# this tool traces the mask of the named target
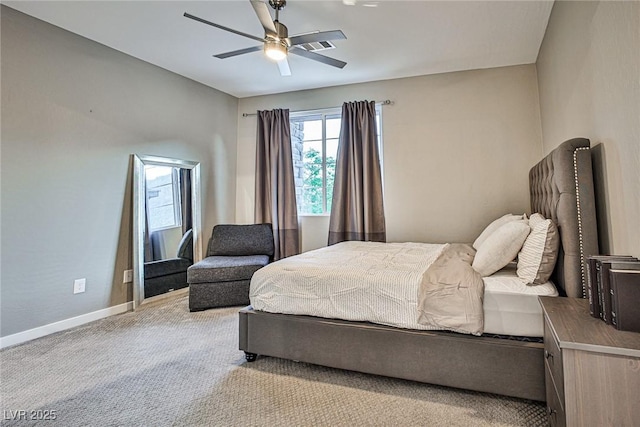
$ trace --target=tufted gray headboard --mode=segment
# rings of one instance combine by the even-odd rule
[[[584,138],[574,138],[563,143],[550,153],[531,169],[529,174],[531,205],[532,212],[538,212],[554,221],[558,227],[561,239],[560,252],[552,278],[562,295],[585,298],[587,281],[586,256],[599,254],[591,154],[589,140]]]

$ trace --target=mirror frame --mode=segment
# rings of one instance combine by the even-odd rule
[[[152,165],[176,167],[190,170],[191,178],[193,246],[194,263],[202,259],[202,250],[200,242],[201,218],[201,209],[200,163],[196,162],[156,156],[133,154],[133,265],[133,306],[134,310],[144,302],[144,236],[146,211],[145,206],[145,165]]]

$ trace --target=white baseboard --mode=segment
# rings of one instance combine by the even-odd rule
[[[49,324],[0,338],[0,349],[22,343],[51,334],[69,329],[78,326],[114,315],[124,313],[133,310],[133,302],[129,302],[78,316]]]

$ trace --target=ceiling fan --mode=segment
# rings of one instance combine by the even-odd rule
[[[222,59],[263,50],[268,57],[276,61],[282,76],[290,76],[291,72],[287,58],[288,53],[294,54],[342,69],[347,63],[304,49],[301,45],[332,40],[346,39],[345,35],[339,30],[315,32],[288,37],[288,28],[279,21],[279,13],[286,5],[286,0],[268,0],[269,5],[275,10],[275,17],[273,21],[267,5],[263,0],[249,0],[256,14],[264,29],[265,34],[262,38],[223,26],[185,12],[183,16],[208,25],[261,42],[261,45],[219,54],[213,56]]]

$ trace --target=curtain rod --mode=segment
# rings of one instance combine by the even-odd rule
[[[303,110],[291,111],[291,113],[301,113],[312,112],[330,109],[341,108],[339,107],[327,107],[325,108],[319,108],[315,109]],[[388,100],[376,101],[375,104],[378,105],[392,105],[393,101],[386,99]],[[243,113],[242,116],[244,117],[255,116],[258,114],[256,113]]]

